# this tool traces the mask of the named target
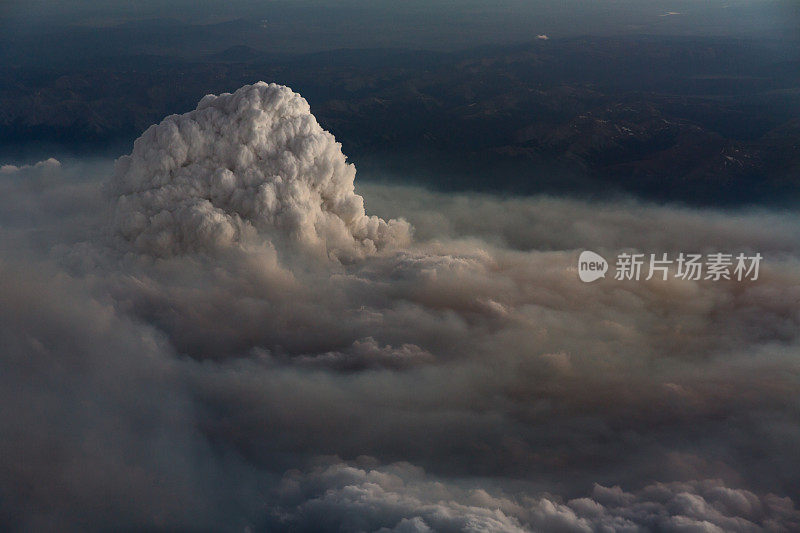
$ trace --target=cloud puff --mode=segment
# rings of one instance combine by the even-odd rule
[[[25,165],[19,166],[8,164],[0,166],[0,174],[9,174],[19,172],[28,169],[44,170],[45,169],[57,169],[61,167],[61,162],[54,158],[48,158],[47,160],[43,160],[38,162],[33,165]]]
[[[381,219],[365,215],[362,197],[354,193],[355,167],[347,161],[334,137],[319,126],[306,101],[286,87],[261,82],[241,88],[232,94],[205,96],[194,111],[181,115],[173,115],[149,129],[135,142],[132,154],[119,158],[109,192],[115,200],[114,226],[118,234],[138,252],[162,256],[224,247],[260,236],[270,241],[288,241],[343,260],[407,242],[409,227],[401,221]]]
[[[370,463],[369,458],[361,458],[356,465],[333,461],[307,472],[291,471],[284,476],[279,489],[280,503],[273,516],[275,526],[294,530],[412,532],[439,531],[502,532],[513,533],[535,531],[589,533],[597,531],[619,532],[672,531],[735,532],[784,531],[800,527],[800,513],[790,500],[770,494],[758,496],[750,491],[730,488],[718,480],[650,484],[635,492],[625,492],[618,486],[606,487],[596,483],[590,495],[565,501],[557,496],[505,492],[490,488],[485,489],[467,480],[457,482],[440,480],[407,463],[380,466]]]

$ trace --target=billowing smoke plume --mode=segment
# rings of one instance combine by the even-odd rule
[[[193,112],[171,116],[148,129],[135,143],[132,154],[118,159],[111,189],[116,199],[114,226],[118,234],[140,253],[167,256],[200,250],[211,250],[262,238],[275,244],[297,244],[342,260],[365,255],[408,239],[409,227],[405,222],[365,215],[363,199],[354,192],[355,167],[347,162],[332,134],[320,128],[306,101],[287,87],[260,82],[220,96],[206,95]]]
[[[760,211],[724,212],[620,202],[434,193],[422,189],[381,185],[362,187],[372,218],[353,191],[353,173],[332,136],[319,127],[302,98],[283,87],[255,84],[232,94],[206,98],[195,111],[150,128],[112,172],[110,162],[65,162],[0,168],[0,451],[0,531],[193,530],[244,531],[798,531],[800,488],[798,389],[800,372],[800,213]],[[765,257],[759,280],[747,283],[676,280],[579,282],[574,267],[581,248],[609,257],[621,250],[660,252],[757,251]],[[112,174],[112,223],[104,216],[102,186]],[[411,243],[406,222],[384,222],[400,215],[415,225]],[[111,225],[119,248],[109,247],[105,228]]]

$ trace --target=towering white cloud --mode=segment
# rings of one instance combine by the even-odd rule
[[[312,114],[307,101],[287,87],[260,82],[220,96],[206,95],[194,111],[181,115],[173,115],[148,129],[135,143],[132,153],[118,160],[110,189],[115,201],[114,229],[139,252],[163,257],[198,250],[210,250],[261,239],[277,245],[288,244],[324,253],[331,258],[349,260],[408,240],[409,226],[404,222],[365,215],[362,197],[354,193],[355,166],[348,163],[333,135],[322,129]]]

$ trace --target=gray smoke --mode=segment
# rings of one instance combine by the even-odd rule
[[[286,88],[257,84],[228,95],[205,98],[196,110],[151,127],[112,171],[108,162],[76,160],[0,170],[0,432],[0,527],[9,530],[171,529],[341,531],[788,531],[798,529],[800,418],[797,406],[800,336],[800,216],[795,212],[697,210],[624,201],[603,203],[542,197],[509,199],[374,185],[358,187],[372,216],[353,189],[353,170],[330,135],[320,129],[303,100]],[[758,282],[659,281],[580,283],[573,267],[582,248],[610,256],[621,250],[648,252],[760,251],[765,257]]]

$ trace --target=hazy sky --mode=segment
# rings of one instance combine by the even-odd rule
[[[130,21],[167,18],[194,24],[210,24],[243,17],[263,24],[266,31],[280,34],[318,49],[340,46],[350,47],[393,46],[435,48],[456,48],[470,45],[530,40],[539,34],[558,36],[581,34],[649,34],[767,36],[784,37],[798,35],[798,5],[790,0],[713,0],[700,2],[683,0],[606,0],[526,1],[488,2],[484,0],[395,2],[351,0],[339,2],[327,0],[277,1],[254,1],[250,0],[190,2],[182,0],[170,2],[100,2],[93,0],[58,2],[40,0],[34,2],[4,1],[2,15],[8,32],[68,25],[113,25]]]

